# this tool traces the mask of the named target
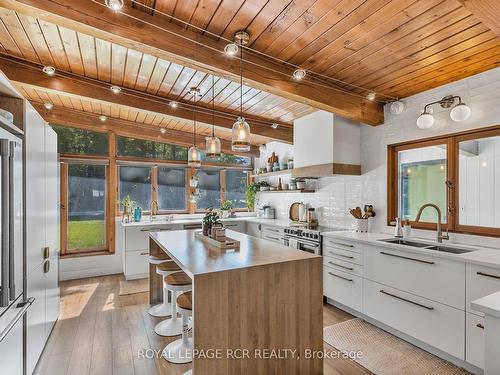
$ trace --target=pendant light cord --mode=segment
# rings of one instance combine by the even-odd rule
[[[196,94],[195,92],[193,96],[194,106],[194,111],[193,109],[194,117],[193,134],[193,146],[197,147],[196,146]]]
[[[212,75],[212,138],[215,138],[215,107],[214,88],[214,76],[212,73],[211,77]]]
[[[243,63],[243,41],[244,40],[240,39],[240,118],[243,119],[243,117],[242,112],[243,114],[242,107],[242,81]]]

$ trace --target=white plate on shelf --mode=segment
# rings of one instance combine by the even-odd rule
[[[13,123],[14,117],[12,113],[6,110],[2,109],[0,109],[0,116],[7,120],[9,122]]]

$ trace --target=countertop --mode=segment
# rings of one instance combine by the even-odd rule
[[[153,221],[149,221],[149,216],[147,219],[140,222],[120,223],[122,227],[127,227],[167,225],[186,224],[201,223],[203,217],[193,218],[176,218],[172,221],[168,221],[164,219],[160,216],[161,217]],[[268,219],[260,218],[255,216],[238,216],[225,219],[221,219],[221,222],[229,222],[240,221],[251,222],[259,224],[274,226],[279,227],[287,227],[291,225],[290,220]]]
[[[225,251],[211,247],[207,243],[195,236],[195,230],[176,230],[178,231],[158,232],[150,233],[150,237],[192,278],[197,275],[216,272],[287,262],[304,260],[320,257],[303,251],[295,250],[283,245],[260,239],[244,234],[228,230],[227,236],[240,241],[240,249]]]
[[[473,301],[471,307],[475,310],[482,312],[488,315],[495,316],[496,318],[500,318],[500,291],[495,293],[494,293]]]
[[[323,233],[323,237],[351,240],[375,246],[414,253],[426,255],[474,264],[490,267],[500,268],[500,249],[478,246],[474,246],[448,241],[444,241],[442,245],[472,250],[475,251],[462,254],[455,254],[403,245],[389,243],[380,241],[382,239],[386,239],[393,238],[393,235],[385,233],[361,233],[350,231],[342,231],[338,232],[327,232]],[[428,243],[430,245],[437,245],[437,242],[416,238],[411,238],[411,240]]]

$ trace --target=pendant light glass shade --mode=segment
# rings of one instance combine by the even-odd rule
[[[221,143],[219,139],[219,138],[211,136],[212,137],[206,137],[206,150],[205,152],[207,157],[216,157],[220,156],[221,152]]]
[[[194,145],[189,148],[188,153],[188,166],[191,167],[200,167],[201,165],[201,154],[200,150],[195,146],[197,145]]]
[[[471,111],[470,107],[469,107],[464,103],[461,102],[455,106],[450,112],[450,117],[453,121],[458,122],[464,121],[468,119],[470,117]]]
[[[434,119],[433,115],[427,112],[423,112],[417,119],[417,127],[424,130],[432,127],[434,123]]]
[[[250,127],[243,117],[238,117],[232,128],[232,150],[235,151],[246,152],[250,151]]]

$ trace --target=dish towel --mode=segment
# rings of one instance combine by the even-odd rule
[[[288,239],[288,247],[292,248],[297,249],[299,248],[299,244],[297,239],[290,239],[292,238]]]

